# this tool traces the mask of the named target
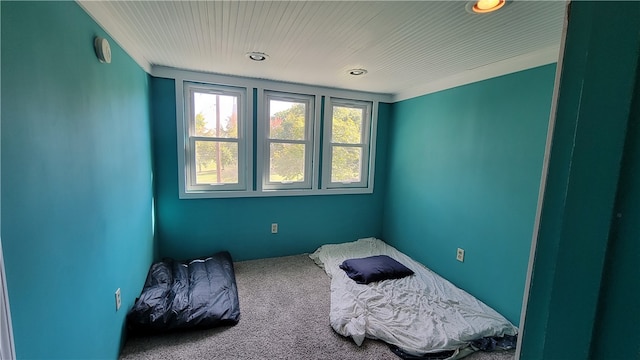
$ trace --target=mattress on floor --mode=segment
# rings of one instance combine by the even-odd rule
[[[152,265],[139,298],[137,298],[133,307],[127,315],[127,325],[129,330],[134,333],[145,333],[192,328],[208,328],[223,325],[234,325],[239,321],[240,315],[238,296],[234,269],[232,259],[229,253],[224,251],[205,258],[182,262],[171,259],[165,259]]]
[[[398,347],[408,354],[417,355],[454,351],[451,358],[461,357],[469,351],[471,341],[483,338],[517,334],[517,328],[501,315],[480,301],[414,260],[378,239],[368,238],[349,243],[324,245],[309,256],[331,277],[331,299],[330,322],[334,330],[344,336],[351,337],[360,346],[365,338],[378,339]],[[387,255],[412,270],[416,274],[402,278],[359,284],[347,276],[339,266],[347,259],[371,257],[376,255]]]

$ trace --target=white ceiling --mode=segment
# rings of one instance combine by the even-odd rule
[[[557,59],[566,5],[564,1],[510,1],[499,12],[483,15],[465,12],[466,1],[445,1],[95,1],[79,0],[79,4],[144,68],[152,74],[155,65],[195,71],[292,82],[393,95],[397,100],[553,62]],[[252,51],[263,52],[271,56],[267,61],[255,62],[248,60],[245,54]],[[347,75],[347,69],[363,68],[368,70],[368,74],[358,77]]]

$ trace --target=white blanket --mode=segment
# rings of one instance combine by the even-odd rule
[[[309,256],[331,277],[331,300],[330,323],[334,330],[344,336],[351,336],[357,345],[361,345],[365,337],[376,339],[395,345],[409,354],[420,355],[451,350],[456,350],[454,358],[462,357],[470,341],[489,336],[516,335],[517,328],[491,308],[414,260],[378,239],[368,238],[348,243],[322,246]],[[364,285],[358,284],[347,276],[339,266],[346,259],[367,257],[375,255],[385,255],[390,256],[415,272],[415,274],[401,279],[379,281]]]

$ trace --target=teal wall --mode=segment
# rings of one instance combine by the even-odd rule
[[[177,258],[188,258],[206,255],[221,250],[228,250],[235,260],[240,260],[281,256],[313,251],[322,244],[352,241],[362,237],[382,236],[382,214],[387,125],[390,115],[390,105],[381,103],[379,111],[375,188],[373,194],[216,199],[178,199],[178,180],[175,87],[174,79],[151,78],[154,155],[156,172],[155,179],[157,206],[157,232],[161,256],[169,256]],[[279,224],[279,234],[270,234],[270,225],[275,222]]]
[[[139,293],[157,245],[161,255],[187,258],[226,249],[238,260],[311,252],[322,244],[348,241],[367,236],[380,236],[495,308],[517,325],[533,225],[555,66],[549,65],[396,103],[380,105],[375,194],[361,195],[178,200],[174,81],[149,77],[112,40],[113,64],[100,64],[93,53],[92,38],[106,33],[74,2],[1,2],[1,154],[2,242],[18,358],[117,358],[126,311]],[[640,316],[637,305],[638,253],[639,170],[638,95],[629,121],[640,48],[640,2],[573,2],[558,109],[527,316],[522,336],[522,359],[639,359]],[[153,241],[151,201],[155,185],[159,243]],[[124,307],[116,313],[112,294],[121,287]],[[467,250],[464,264],[454,260],[457,246]],[[280,224],[279,235],[268,232],[272,221]],[[611,212],[624,214],[612,224]],[[155,159],[155,179],[152,185],[152,154]]]
[[[640,267],[637,262],[637,258],[640,253],[640,204],[640,82],[636,80],[635,101],[628,129],[615,210],[616,214],[613,225],[606,257],[598,310],[594,331],[594,341],[592,347],[592,358],[597,359],[640,359],[640,307],[637,302],[640,297],[640,287],[631,285],[640,280]]]
[[[389,145],[388,185],[384,207],[384,239],[488,304],[518,325],[536,209],[554,80],[555,68],[552,64],[395,103]],[[457,247],[465,249],[465,260],[462,264],[455,259]]]
[[[152,204],[152,177],[150,143],[149,76],[112,40],[112,64],[100,64],[93,52],[93,37],[106,34],[75,2],[11,2],[1,1],[2,120],[1,124],[2,208],[2,240],[17,355],[21,359],[69,359],[118,358],[126,311],[139,293],[153,256]],[[121,287],[123,302],[121,311],[115,312],[114,291]]]
[[[638,54],[640,50],[640,2],[578,2],[571,4],[553,140],[530,291],[522,340],[522,359],[639,359],[638,338],[640,331],[637,296],[638,292],[638,212],[636,128],[628,126],[634,86],[638,83]],[[612,225],[612,213],[622,212],[623,217]],[[620,177],[622,158],[626,162]],[[624,151],[625,138],[630,140]],[[630,307],[615,307],[627,303]]]

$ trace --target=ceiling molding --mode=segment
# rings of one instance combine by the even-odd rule
[[[126,53],[146,72],[150,74],[152,67],[150,63],[137,48],[134,41],[119,27],[115,17],[111,16],[107,8],[103,6],[101,1],[86,1],[76,0],[76,2],[112,39]]]
[[[278,91],[305,93],[319,93],[325,96],[340,97],[356,100],[362,100],[366,101],[373,100],[386,103],[391,103],[393,99],[393,94],[384,94],[345,89],[326,87],[304,84],[287,82],[220,74],[185,70],[161,66],[152,66],[150,74],[155,77],[173,79],[179,81],[186,81],[205,82],[218,85],[233,86],[238,86],[250,88],[259,88]]]
[[[514,57],[469,70],[425,84],[418,85],[409,89],[399,92],[393,95],[393,102],[397,102],[464,85],[489,79],[557,62],[559,54],[559,46],[552,46],[530,53]]]

